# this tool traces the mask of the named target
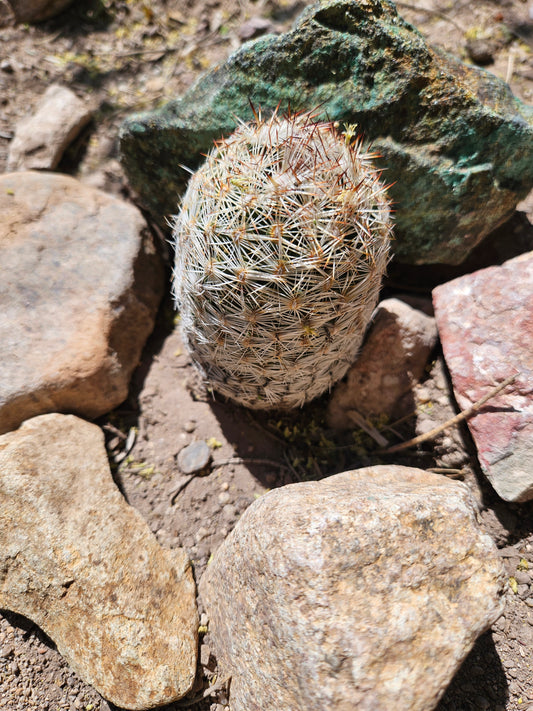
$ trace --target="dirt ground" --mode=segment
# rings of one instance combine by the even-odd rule
[[[133,381],[128,401],[98,422],[104,428],[115,480],[130,504],[138,508],[163,546],[183,546],[189,554],[198,580],[209,559],[248,505],[269,488],[375,463],[391,462],[447,470],[442,474],[465,479],[480,505],[483,524],[501,551],[509,578],[505,615],[476,644],[439,704],[439,711],[533,710],[533,504],[515,505],[501,501],[479,473],[473,445],[465,427],[453,429],[416,451],[386,459],[377,455],[375,442],[359,430],[342,434],[329,431],[323,419],[327,396],[293,414],[255,414],[213,399],[205,393],[180,342],[176,326],[179,320],[167,295]],[[0,29],[0,171],[5,170],[8,146],[17,120],[29,114],[48,85],[55,81],[69,86],[96,109],[92,123],[66,154],[59,169],[133,201],[118,162],[117,131],[122,119],[133,111],[152,108],[183,92],[203,70],[224,59],[253,29],[248,21],[257,17],[269,19],[273,30],[285,30],[306,3],[282,0],[158,0],[149,3],[132,0],[96,0],[77,4],[57,18],[37,26],[22,25]],[[398,10],[432,42],[471,62],[472,57],[509,82],[516,96],[533,104],[533,0],[415,0],[397,3]],[[6,611],[0,617],[0,709],[52,711],[66,710],[103,711],[113,709],[67,667],[51,643],[32,622]],[[408,438],[418,430],[442,422],[455,412],[445,367],[438,349],[417,395],[417,414],[394,427],[396,435],[379,423],[391,440]],[[511,222],[500,229],[477,256],[479,266],[501,261],[517,251],[533,250],[533,199],[532,195]],[[431,286],[475,267],[475,259],[461,269],[405,268],[392,264],[384,295],[401,295],[407,299],[429,299]],[[223,711],[227,700],[224,687],[208,691],[216,681],[216,662],[209,650],[209,632],[203,635],[197,683],[192,694],[166,710]],[[212,450],[212,461],[201,475],[186,477],[178,470],[177,455],[186,444],[204,438]]]

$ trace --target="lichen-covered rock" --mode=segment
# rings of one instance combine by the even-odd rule
[[[0,287],[0,434],[16,427],[25,419],[47,412],[71,412],[91,419],[111,410],[126,398],[131,375],[138,362],[143,345],[152,329],[164,282],[163,268],[147,226],[140,212],[132,205],[86,186],[66,175],[22,171],[0,176],[0,262],[2,270]]]
[[[121,708],[137,710],[156,707],[180,698],[190,690],[195,679],[198,635],[198,620],[194,581],[188,557],[183,549],[163,550],[139,513],[127,504],[114,483],[109,469],[102,430],[73,416],[50,414],[27,420],[19,429],[0,438],[0,607],[29,617],[54,641],[60,653],[84,681],[94,686],[103,696]]]
[[[401,18],[390,0],[323,0],[304,11],[292,30],[280,36],[267,36],[244,45],[223,64],[206,74],[182,97],[156,111],[130,117],[120,130],[123,161],[131,183],[154,215],[162,222],[177,210],[177,197],[184,191],[189,175],[180,165],[196,168],[215,140],[234,131],[237,116],[244,120],[252,117],[249,100],[267,112],[281,103],[281,109],[310,110],[320,106],[320,117],[356,124],[381,155],[396,206],[396,255],[402,262],[459,264],[481,239],[512,213],[517,203],[533,188],[533,110],[516,99],[503,81],[479,68],[465,64],[429,47],[420,33]]]
[[[210,621],[210,638],[222,674],[231,674],[231,707],[233,711],[373,711],[377,709],[404,709],[431,711],[476,640],[497,618],[502,610],[503,567],[492,540],[480,530],[470,493],[464,484],[415,469],[396,466],[378,466],[339,474],[320,481],[294,484],[273,490],[254,502],[216,553],[200,582],[200,590]]]

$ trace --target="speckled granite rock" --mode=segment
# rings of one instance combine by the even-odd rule
[[[354,421],[350,418],[349,411],[354,410],[364,417],[384,415],[390,418],[398,418],[415,410],[412,388],[422,376],[429,356],[437,341],[437,331],[434,318],[398,299],[392,298],[380,302],[360,353],[343,380],[334,389],[328,405],[328,424],[335,428],[354,428]]]
[[[492,540],[479,529],[473,502],[466,485],[421,470],[395,466],[379,466],[340,474],[315,482],[293,484],[271,491],[252,503],[215,555],[200,582],[200,590],[210,621],[210,637],[222,674],[231,674],[231,711],[374,711],[378,709],[407,709],[417,711],[433,709],[478,635],[484,632],[502,611],[503,568]]]
[[[182,549],[168,550],[161,548],[140,514],[126,503],[113,481],[108,464],[102,430],[73,416],[53,414],[30,419],[19,429],[0,438],[0,607],[25,615],[41,627],[75,671],[107,699],[124,709],[147,709],[179,699],[191,689],[196,673],[198,622],[194,582],[188,557]]]
[[[504,82],[484,70],[455,60],[439,50],[430,48],[420,33],[401,18],[390,0],[323,0],[304,11],[292,30],[280,36],[268,36],[243,45],[226,62],[207,73],[182,97],[153,112],[131,116],[121,129],[122,159],[131,183],[160,223],[177,211],[178,196],[183,192],[189,176],[182,165],[195,169],[216,138],[230,133],[236,125],[235,115],[251,119],[250,99],[266,112],[276,107],[308,110],[320,106],[319,116],[356,124],[380,155],[395,206],[396,226],[395,254],[402,262],[459,264],[481,239],[512,213],[517,203],[533,188],[533,109],[517,100]]]
[[[533,498],[533,251],[507,261],[503,265],[486,268],[441,285],[433,291],[435,313],[446,362],[451,375],[455,396],[460,407],[466,409],[486,394],[497,384],[515,373],[520,375],[505,390],[486,404],[483,409],[468,419],[467,423],[477,448],[481,467],[498,494],[507,501],[525,501]]]
[[[138,362],[143,345],[152,328],[164,285],[163,268],[142,215],[134,206],[83,185],[70,177],[51,173],[17,172],[0,176],[0,263],[3,269],[0,290],[0,433],[16,428],[24,419],[47,412],[70,412],[92,418],[106,413],[126,399],[131,374]]]
[[[57,167],[66,149],[92,118],[92,113],[88,106],[68,88],[54,83],[45,92],[37,106],[34,114],[24,118],[17,124],[14,137],[9,146],[7,171],[41,169],[53,170]]]

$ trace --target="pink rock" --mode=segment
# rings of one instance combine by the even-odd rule
[[[468,420],[468,425],[478,450],[481,467],[497,492],[504,500],[518,502],[533,499],[533,470],[531,466],[533,445],[533,252],[529,252],[506,262],[502,265],[486,268],[439,286],[433,292],[436,319],[457,402],[462,409],[466,409],[486,394],[497,384],[515,373],[519,374],[513,382]]]
[[[355,427],[349,413],[355,411],[364,417],[386,415],[393,420],[415,410],[412,388],[422,376],[429,356],[437,341],[437,329],[433,318],[397,299],[393,298],[380,302],[360,354],[343,380],[334,389],[328,408],[328,425],[334,428],[347,429]]]

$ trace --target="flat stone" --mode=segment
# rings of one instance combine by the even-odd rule
[[[533,499],[533,403],[531,387],[533,377],[533,252],[528,252],[506,262],[500,266],[489,267],[438,286],[433,292],[436,320],[457,403],[461,409],[466,409],[485,395],[498,383],[518,372],[517,379],[466,421],[477,448],[481,468],[498,494],[505,500],[518,502]]]
[[[188,445],[179,452],[177,460],[178,465],[182,473],[187,474],[191,474],[203,470],[207,465],[211,458],[211,450],[205,441],[199,440]]]
[[[51,173],[17,172],[0,176],[0,262],[2,269],[0,294],[0,434],[16,427],[25,419],[47,412],[69,412],[91,418],[104,414],[125,400],[132,371],[138,363],[143,345],[153,326],[164,283],[162,264],[142,215],[134,206],[83,185],[71,177]]]
[[[141,515],[126,503],[112,479],[106,455],[104,436],[100,428],[75,417],[51,413],[26,421],[19,430],[0,436],[0,607],[24,615],[36,623],[53,641],[71,667],[109,701],[124,709],[147,709],[179,699],[192,688],[196,670],[198,623],[194,582],[188,557],[182,549],[166,550],[160,547]]]
[[[432,710],[476,639],[500,616],[503,603],[503,566],[493,541],[478,526],[475,507],[466,485],[416,469],[396,466],[378,466],[339,474],[319,481],[293,484],[266,493],[248,508],[215,555],[200,581],[200,591],[210,623],[210,643],[218,660],[220,676],[231,674],[231,711],[336,711],[388,709]]]
[[[72,0],[7,0],[13,12],[17,22],[40,22],[55,16],[71,4]]]
[[[69,88],[53,83],[45,92],[38,104],[34,114],[21,120],[16,126],[14,138],[10,143],[7,164],[7,171],[39,169],[54,170],[58,165],[65,150],[92,118],[92,111]]]
[[[266,115],[280,103],[280,110],[316,110],[317,118],[329,117],[342,125],[355,123],[381,157],[380,161],[395,207],[396,234],[395,253],[400,262],[460,264],[482,238],[513,214],[516,205],[533,187],[533,109],[514,98],[507,84],[486,71],[452,58],[442,51],[428,46],[420,33],[401,18],[390,0],[323,0],[306,9],[289,32],[278,36],[269,35],[243,45],[224,63],[208,72],[183,96],[154,111],[129,117],[121,128],[122,160],[131,183],[160,224],[177,211],[178,198],[184,191],[190,175],[184,167],[195,169],[212,146],[213,140],[233,133],[237,118],[252,119],[250,100]]]
[[[343,380],[335,387],[328,405],[328,425],[334,428],[349,429],[354,427],[354,422],[349,412],[354,410],[365,418],[384,415],[391,419],[396,419],[415,410],[413,388],[422,376],[430,354],[437,342],[437,330],[434,318],[398,299],[385,299],[379,304],[360,354]]]

